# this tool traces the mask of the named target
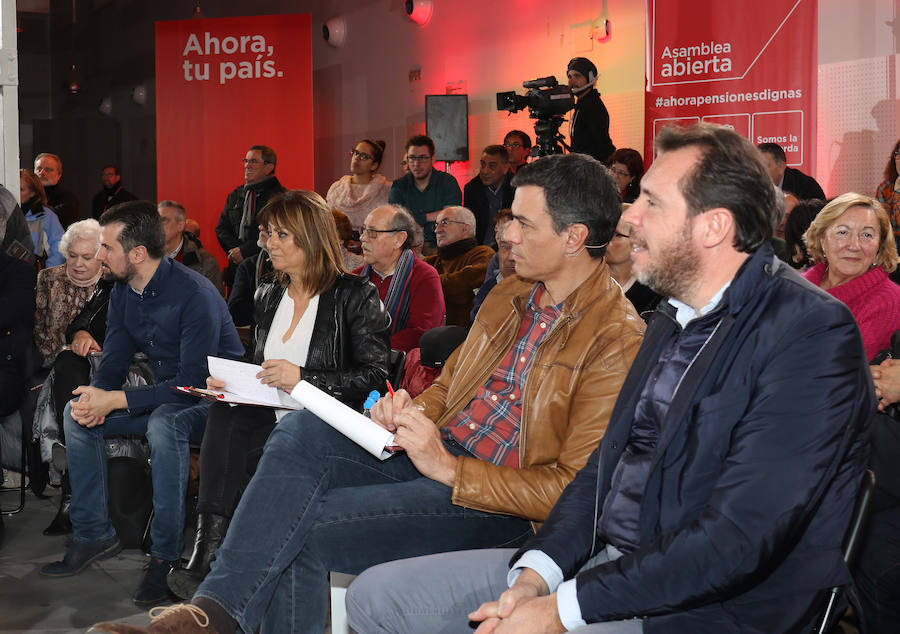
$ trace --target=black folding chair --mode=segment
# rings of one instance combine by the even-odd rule
[[[843,550],[843,559],[848,568],[852,568],[858,557],[864,533],[875,488],[875,474],[870,470],[866,470],[850,523],[844,539]],[[812,631],[816,634],[827,634],[832,626],[832,621],[838,616],[836,612],[840,598],[844,590],[844,586],[834,586],[830,591],[826,608],[819,623]]]

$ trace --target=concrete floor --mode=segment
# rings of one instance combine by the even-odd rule
[[[116,557],[94,564],[81,574],[71,578],[51,579],[41,577],[38,571],[44,564],[62,559],[65,537],[47,537],[41,533],[55,515],[59,501],[58,490],[49,488],[44,492],[53,496],[47,499],[40,499],[28,492],[24,510],[18,514],[2,516],[7,532],[0,554],[0,633],[26,632],[48,634],[83,632],[95,622],[106,620],[123,620],[134,625],[145,625],[150,622],[145,610],[134,605],[130,599],[141,580],[147,558],[140,550],[125,550]],[[18,491],[0,494],[0,506],[5,512],[18,504]]]
[[[59,490],[48,487],[44,492],[52,497],[44,499],[37,498],[28,490],[24,511],[14,515],[3,514],[7,534],[0,552],[0,634],[27,632],[38,634],[58,634],[83,632],[97,621],[116,620],[143,627],[150,623],[146,610],[134,606],[131,598],[143,576],[143,567],[149,558],[139,550],[124,550],[117,556],[92,565],[79,576],[51,580],[40,576],[38,571],[44,564],[62,559],[65,537],[46,537],[41,532],[54,518],[59,502]],[[19,499],[17,490],[0,494],[0,508],[7,511],[15,507]],[[856,627],[843,620],[840,627],[843,634],[858,634]],[[186,535],[186,544],[192,544],[191,535]]]

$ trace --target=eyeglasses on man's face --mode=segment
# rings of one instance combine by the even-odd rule
[[[504,146],[509,149],[518,149],[523,147],[523,145],[519,142],[507,142],[503,144],[505,145]]]
[[[436,222],[436,227],[446,228],[453,224],[467,225],[467,223],[462,221],[447,219],[449,218],[444,218]]]
[[[255,166],[261,164],[266,163],[266,161],[254,158],[242,158],[242,164],[247,165]]]
[[[423,162],[431,160],[432,156],[430,155],[407,155],[406,159],[408,163]]]
[[[373,160],[374,158],[373,156],[367,153],[359,151],[355,149],[351,149],[348,155],[352,158],[356,158],[360,160],[365,161]]]
[[[363,226],[360,232],[360,237],[366,236],[370,238],[377,238],[379,234],[390,233],[395,233],[401,231],[400,229],[377,229],[369,227]]]

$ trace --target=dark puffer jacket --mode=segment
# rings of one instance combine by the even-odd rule
[[[359,410],[370,390],[384,391],[388,373],[390,316],[383,310],[377,291],[373,285],[363,278],[344,273],[333,286],[321,294],[306,363],[301,370],[302,379],[350,406]],[[274,280],[259,284],[254,301],[255,321],[252,362],[258,364],[263,361],[265,344],[275,313],[287,288]]]

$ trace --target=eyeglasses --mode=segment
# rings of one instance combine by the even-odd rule
[[[523,147],[523,145],[519,142],[514,142],[510,143],[504,143],[504,147],[511,149],[518,149]]]
[[[251,158],[252,159],[243,158],[241,162],[245,165],[256,165],[264,163],[268,163],[267,161],[259,160],[261,159]]]
[[[619,169],[613,168],[609,168],[612,173],[621,177],[626,178],[631,178],[631,174],[627,171]]]
[[[431,155],[407,155],[407,163],[419,162],[429,161],[432,157]]]
[[[847,228],[838,228],[830,232],[832,235],[835,242],[841,245],[850,243],[852,239],[852,234]],[[879,238],[875,233],[869,230],[864,230],[857,234],[858,241],[860,245],[871,245],[877,242]]]
[[[382,230],[363,226],[360,232],[360,237],[367,236],[371,238],[377,238],[379,234],[388,233],[395,233],[403,230],[400,229],[386,229]]]
[[[467,223],[465,222],[445,218],[435,223],[437,227],[447,228],[451,224],[456,224],[467,225]]]
[[[900,150],[899,150],[892,152],[892,156],[895,158],[900,157]]]
[[[356,158],[363,161],[373,160],[375,158],[371,155],[360,151],[353,149],[348,153],[351,158]]]

